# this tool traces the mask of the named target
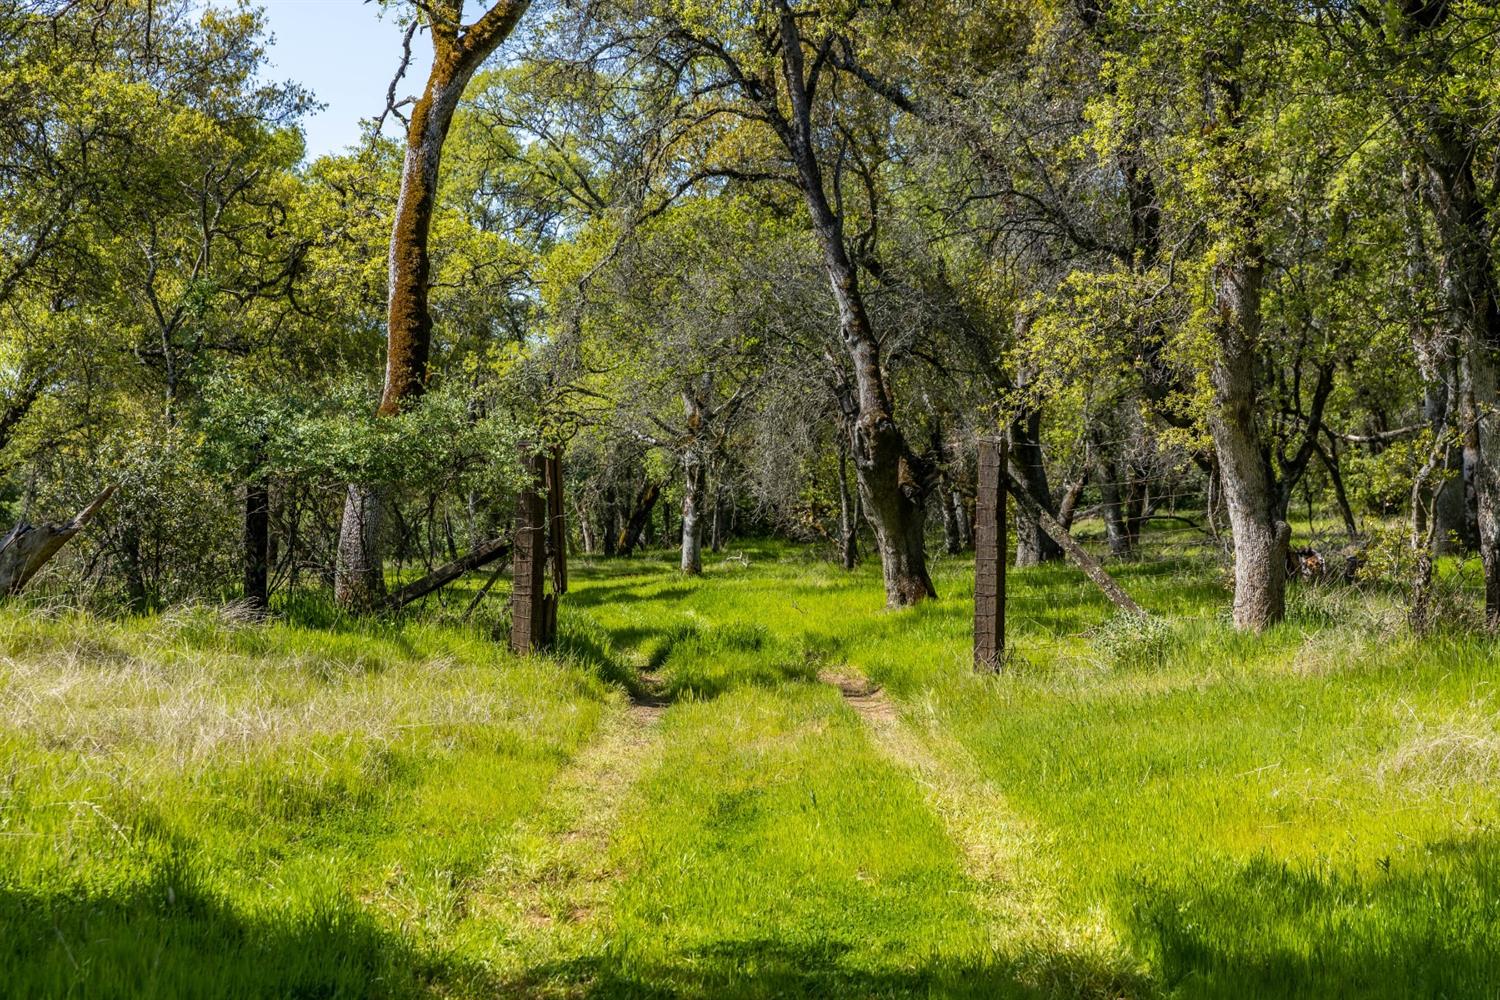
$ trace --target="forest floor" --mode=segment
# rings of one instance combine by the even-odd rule
[[[1289,622],[1261,636],[1239,636],[1226,624],[1223,572],[1205,559],[1166,556],[1114,567],[1125,587],[1169,624],[1145,629],[1121,623],[1078,573],[1062,565],[1012,573],[1010,619],[1015,656],[1003,677],[976,677],[968,666],[972,573],[965,559],[937,559],[938,602],[896,613],[882,611],[878,565],[847,574],[799,547],[749,543],[687,580],[664,558],[574,563],[560,659],[515,660],[488,638],[488,627],[436,606],[402,622],[344,623],[293,605],[282,622],[255,625],[208,608],[113,623],[66,611],[0,611],[0,997],[810,996],[1149,997],[1500,996],[1500,655],[1492,641],[1455,631],[1412,640],[1393,597],[1341,587],[1297,588]]]

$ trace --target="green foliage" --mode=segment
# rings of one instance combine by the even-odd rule
[[[1114,668],[1152,668],[1162,666],[1176,641],[1176,635],[1171,623],[1159,617],[1125,612],[1111,617],[1091,631],[1090,636],[1094,644],[1104,656],[1107,665]]]

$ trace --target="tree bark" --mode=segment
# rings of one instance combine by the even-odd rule
[[[1222,265],[1217,280],[1216,356],[1210,369],[1214,393],[1208,424],[1215,444],[1222,489],[1233,535],[1235,584],[1233,615],[1237,628],[1260,631],[1284,618],[1286,557],[1291,528],[1277,516],[1278,496],[1257,422],[1255,371],[1259,341],[1261,285],[1264,271],[1257,252],[1251,257]]]
[[[1020,415],[1012,424],[1009,457],[1010,473],[1027,486],[1029,493],[1048,514],[1056,516],[1040,443],[1040,414],[1033,410]],[[1030,514],[1018,509],[1016,521],[1016,567],[1023,568],[1062,559],[1062,550]]]
[[[1105,523],[1107,542],[1111,555],[1117,558],[1128,558],[1133,555],[1134,546],[1121,489],[1119,466],[1109,459],[1100,457],[1098,461],[1099,488],[1102,500],[1102,516]]]
[[[1468,523],[1463,447],[1455,442],[1445,449],[1441,478],[1431,508],[1433,523],[1433,555],[1449,555],[1466,549],[1473,542]],[[1441,381],[1428,383],[1424,395],[1424,413],[1435,435],[1446,434],[1450,426],[1449,391]],[[1456,373],[1450,364],[1446,369],[1456,384]]]
[[[841,564],[845,570],[853,570],[858,563],[858,524],[860,513],[857,493],[852,495],[848,485],[847,472],[847,448],[842,442],[839,447],[838,466],[838,482],[840,505],[840,544]]]
[[[1457,366],[1457,384],[1449,387],[1448,410],[1463,447],[1465,473],[1472,485],[1477,539],[1485,583],[1485,618],[1492,629],[1500,625],[1500,415],[1496,411],[1500,378],[1500,308],[1495,287],[1491,217],[1475,178],[1474,163],[1484,160],[1482,144],[1488,140],[1491,109],[1477,103],[1461,109],[1444,85],[1455,53],[1444,33],[1460,4],[1411,2],[1386,7],[1397,36],[1411,47],[1409,51],[1432,61],[1432,83],[1415,94],[1398,84],[1390,96],[1395,113],[1421,166],[1420,183],[1416,185],[1435,222],[1438,302],[1440,309],[1436,347],[1424,360],[1431,366],[1435,357],[1450,349]],[[1433,511],[1434,529],[1440,515]]]
[[[1473,452],[1472,477],[1478,517],[1478,542],[1485,583],[1486,619],[1492,628],[1500,624],[1500,415],[1495,414],[1497,399],[1497,350],[1500,346],[1500,316],[1495,299],[1487,213],[1478,196],[1468,150],[1440,129],[1439,136],[1450,139],[1428,153],[1426,195],[1437,224],[1439,251],[1438,277],[1444,336],[1456,346],[1460,388],[1457,418]]]
[[[442,152],[455,110],[475,70],[511,32],[530,0],[503,0],[494,4],[474,24],[462,27],[463,0],[435,3],[436,15],[428,20],[434,56],[424,93],[411,109],[400,188],[389,245],[387,355],[384,387],[377,413],[381,418],[399,413],[421,396],[427,383],[432,324],[428,301],[430,279],[429,234],[438,190]],[[349,487],[338,546],[335,575],[335,598],[342,607],[358,610],[376,607],[385,592],[380,527],[383,496],[374,484],[354,484]]]
[[[509,537],[501,536],[478,544],[471,551],[460,557],[434,569],[429,573],[395,591],[386,598],[386,605],[393,609],[398,609],[442,588],[467,573],[504,557],[512,549]]]
[[[947,475],[943,475],[940,485],[939,501],[944,533],[944,549],[947,555],[957,555],[963,551],[963,543],[958,513],[951,502],[952,490],[948,487]]]
[[[591,555],[595,553],[596,543],[593,526],[588,510],[580,500],[575,506],[575,513],[578,519],[582,547],[584,555]]]
[[[513,569],[511,651],[525,655],[550,647],[555,596],[545,593],[548,529],[549,519],[546,499],[541,492],[544,475],[544,463],[540,455],[527,450],[523,454],[523,463],[530,478],[517,497]]]
[[[263,479],[256,478],[247,483],[245,488],[243,546],[243,599],[247,607],[257,614],[263,614],[268,610],[270,553],[269,484]]]
[[[385,593],[382,549],[380,543],[385,513],[383,501],[374,487],[352,483],[348,488],[337,545],[334,582],[335,600],[341,608],[354,610],[375,608],[383,598]]]
[[[719,474],[715,473],[712,488],[711,536],[710,545],[711,551],[717,554],[721,551],[724,541],[723,485]]]
[[[1285,612],[1286,553],[1291,531],[1278,510],[1282,496],[1273,478],[1269,445],[1264,441],[1259,422],[1256,378],[1262,331],[1262,301],[1265,267],[1253,187],[1243,176],[1225,176],[1221,182],[1228,194],[1227,220],[1233,228],[1213,273],[1214,297],[1211,331],[1215,348],[1209,374],[1213,393],[1208,415],[1208,427],[1215,446],[1222,489],[1233,536],[1235,586],[1232,612],[1237,629],[1261,630],[1283,619]],[[1237,58],[1232,55],[1227,74],[1209,80],[1209,90],[1218,105],[1215,112],[1227,131],[1238,127],[1245,119]]]
[[[605,557],[613,557],[618,554],[619,533],[616,494],[614,486],[607,486],[604,492],[601,514],[600,531],[602,538],[603,553]]]
[[[1077,513],[1077,508],[1088,480],[1086,469],[1073,482],[1069,483],[1065,490],[1058,506],[1057,519],[1060,525],[1066,530],[1071,531],[1074,519]]]
[[[960,551],[968,550],[973,544],[973,531],[968,509],[964,501],[963,494],[955,488],[949,491],[946,499],[951,508],[959,530]]]
[[[0,545],[0,595],[11,596],[18,594],[36,574],[51,560],[62,547],[85,527],[114,493],[116,486],[110,485],[70,521],[61,523],[32,525],[24,521],[18,523]],[[140,587],[140,604],[144,604],[145,589],[143,583]],[[136,603],[136,592],[131,592],[132,603]],[[138,565],[139,555],[137,546],[136,555]]]
[[[1457,403],[1461,391],[1453,331],[1430,322],[1419,306],[1412,309],[1408,321],[1409,334],[1423,382],[1423,417],[1435,438],[1452,437],[1439,468],[1423,479],[1424,489],[1435,489],[1435,497],[1425,497],[1413,507],[1413,516],[1423,520],[1418,527],[1424,538],[1431,527],[1433,555],[1447,554],[1473,541],[1468,529],[1464,446],[1460,438],[1448,432],[1457,426]],[[1406,277],[1413,295],[1419,298],[1422,289],[1436,286],[1429,248],[1418,213],[1424,199],[1415,170],[1403,169],[1406,244]]]
[[[670,504],[662,504],[660,507],[661,512],[662,532],[662,543],[664,547],[669,547],[672,538],[676,532],[674,532],[672,519],[672,508]]]
[[[650,522],[650,518],[661,491],[661,484],[647,480],[637,495],[635,502],[627,521],[618,538],[617,551],[619,555],[627,557],[631,555],[639,544],[646,528]]]
[[[701,513],[705,503],[705,472],[704,465],[696,449],[690,449],[684,456],[683,462],[684,476],[684,491],[682,513],[682,538],[680,570],[689,576],[702,574],[701,544],[702,540]]]
[[[843,221],[828,200],[812,134],[812,112],[798,19],[788,4],[782,3],[779,21],[782,76],[786,84],[791,119],[783,118],[778,108],[774,120],[781,123],[780,135],[793,161],[837,307],[841,337],[853,369],[858,409],[849,445],[867,518],[872,526],[881,558],[888,607],[902,607],[937,596],[926,566],[924,500],[930,488],[926,470],[911,451],[895,419],[882,368],[880,345],[866,310],[856,268],[844,240]]]

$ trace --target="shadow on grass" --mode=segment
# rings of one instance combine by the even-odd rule
[[[260,915],[240,913],[197,886],[185,870],[168,862],[143,884],[109,893],[79,888],[48,896],[0,887],[0,997],[33,998],[75,996],[169,998],[371,997],[400,998],[430,996],[435,986],[480,976],[433,964],[351,905],[340,904]]]
[[[1191,885],[1136,884],[1128,889],[1134,901],[1124,919],[1137,946],[1176,994],[1198,997],[1322,998],[1500,997],[1500,839],[1489,836],[1430,845],[1421,861],[1366,874],[1331,867],[1288,863],[1265,855],[1203,874]]]
[[[1130,973],[1075,956],[1037,956],[1018,961],[998,956],[990,962],[968,962],[938,959],[926,964],[895,963],[879,968],[864,967],[868,959],[851,958],[849,944],[838,941],[795,943],[775,939],[723,940],[683,952],[675,961],[635,961],[627,954],[594,955],[535,967],[505,987],[508,996],[556,992],[596,999],[711,997],[732,998],[995,998],[999,1000],[1089,997],[1131,1000],[1153,996],[1150,985]]]
[[[572,590],[566,598],[569,602],[586,608],[628,600],[671,602],[689,597],[696,592],[696,587],[688,585],[662,586],[668,577],[662,575],[638,579],[633,582],[604,585],[592,585]]]

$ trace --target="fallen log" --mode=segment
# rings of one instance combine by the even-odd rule
[[[399,609],[447,585],[471,570],[479,568],[505,556],[510,550],[510,540],[507,534],[481,543],[464,556],[436,568],[426,575],[391,593],[385,602],[387,607],[393,610]]]
[[[1004,474],[1006,486],[1020,508],[1039,523],[1045,533],[1060,545],[1068,556],[1101,590],[1110,601],[1123,611],[1142,616],[1146,615],[1144,609],[1131,598],[1095,558],[1087,553],[1071,535],[1030,493],[1006,468]]]
[[[111,484],[69,522],[34,525],[22,520],[0,544],[0,594],[12,596],[19,593],[34,576],[67,542],[81,531],[115,492],[116,486]]]

